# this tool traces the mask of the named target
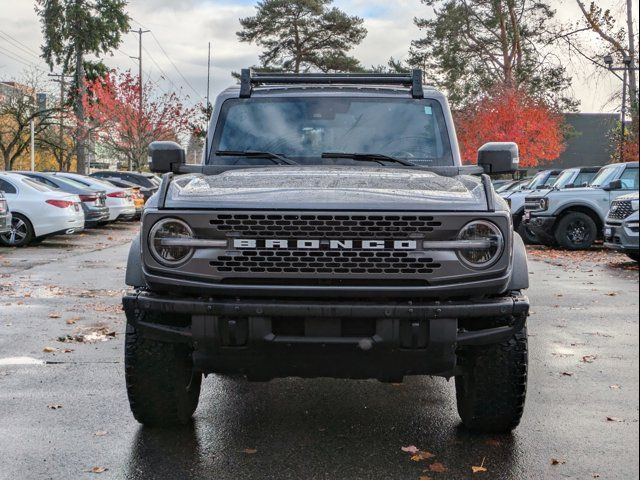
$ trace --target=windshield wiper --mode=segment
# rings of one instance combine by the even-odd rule
[[[340,158],[351,159],[359,161],[370,161],[379,163],[383,165],[382,161],[389,161],[401,164],[407,166],[415,167],[416,165],[408,161],[382,154],[366,153],[350,153],[332,152],[322,153],[321,157],[325,159],[338,159]]]
[[[270,152],[254,151],[249,150],[245,151],[215,151],[217,156],[253,158],[266,159],[271,160],[277,164],[298,165],[298,162],[297,162],[288,158],[283,155]]]

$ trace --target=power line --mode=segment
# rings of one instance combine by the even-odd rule
[[[169,82],[173,88],[177,91],[181,89],[176,85],[168,74],[162,69],[158,63],[151,54],[144,46],[143,48],[144,52],[148,55],[152,62],[156,67],[160,73],[161,77]]]
[[[160,49],[167,59],[171,64],[176,72],[189,88],[195,93],[197,97],[202,99],[204,98],[191,84],[184,76],[180,70],[177,67],[161,44],[156,36],[153,31],[136,20],[132,18],[133,21],[142,27],[149,30],[154,40]]]
[[[40,54],[29,47],[12,36],[7,33],[0,30],[0,36],[2,36],[6,38],[9,42],[19,45],[21,50],[27,51],[30,54],[38,58],[40,58]]]
[[[1,54],[28,67],[37,67],[37,65],[21,57],[18,57],[15,53],[5,49],[2,47],[0,47],[0,54]]]

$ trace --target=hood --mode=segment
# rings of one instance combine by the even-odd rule
[[[430,172],[416,169],[318,166],[302,167],[284,167],[254,168],[228,171],[217,175],[188,175],[177,178],[170,186],[165,207],[172,208],[284,209],[389,210],[415,211],[426,210],[487,211],[487,203],[482,182],[479,178],[468,176],[446,177]]]
[[[637,190],[636,192],[627,194],[624,195],[616,198],[617,201],[628,201],[639,200],[640,196],[640,194]]]

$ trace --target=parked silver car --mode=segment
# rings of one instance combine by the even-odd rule
[[[639,231],[639,217],[640,197],[638,191],[619,197],[611,203],[611,208],[607,215],[604,231],[604,241],[606,247],[623,252],[636,262],[640,260]]]

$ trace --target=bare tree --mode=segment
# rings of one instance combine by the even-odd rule
[[[2,93],[0,100],[0,154],[2,158],[2,165],[5,170],[11,170],[21,155],[28,151],[30,144],[30,124],[33,119],[35,137],[37,138],[41,135],[55,123],[55,117],[58,112],[58,108],[39,108],[36,98],[36,93],[41,92],[37,80],[37,72],[25,74],[23,79],[19,82],[7,82],[2,85]]]

